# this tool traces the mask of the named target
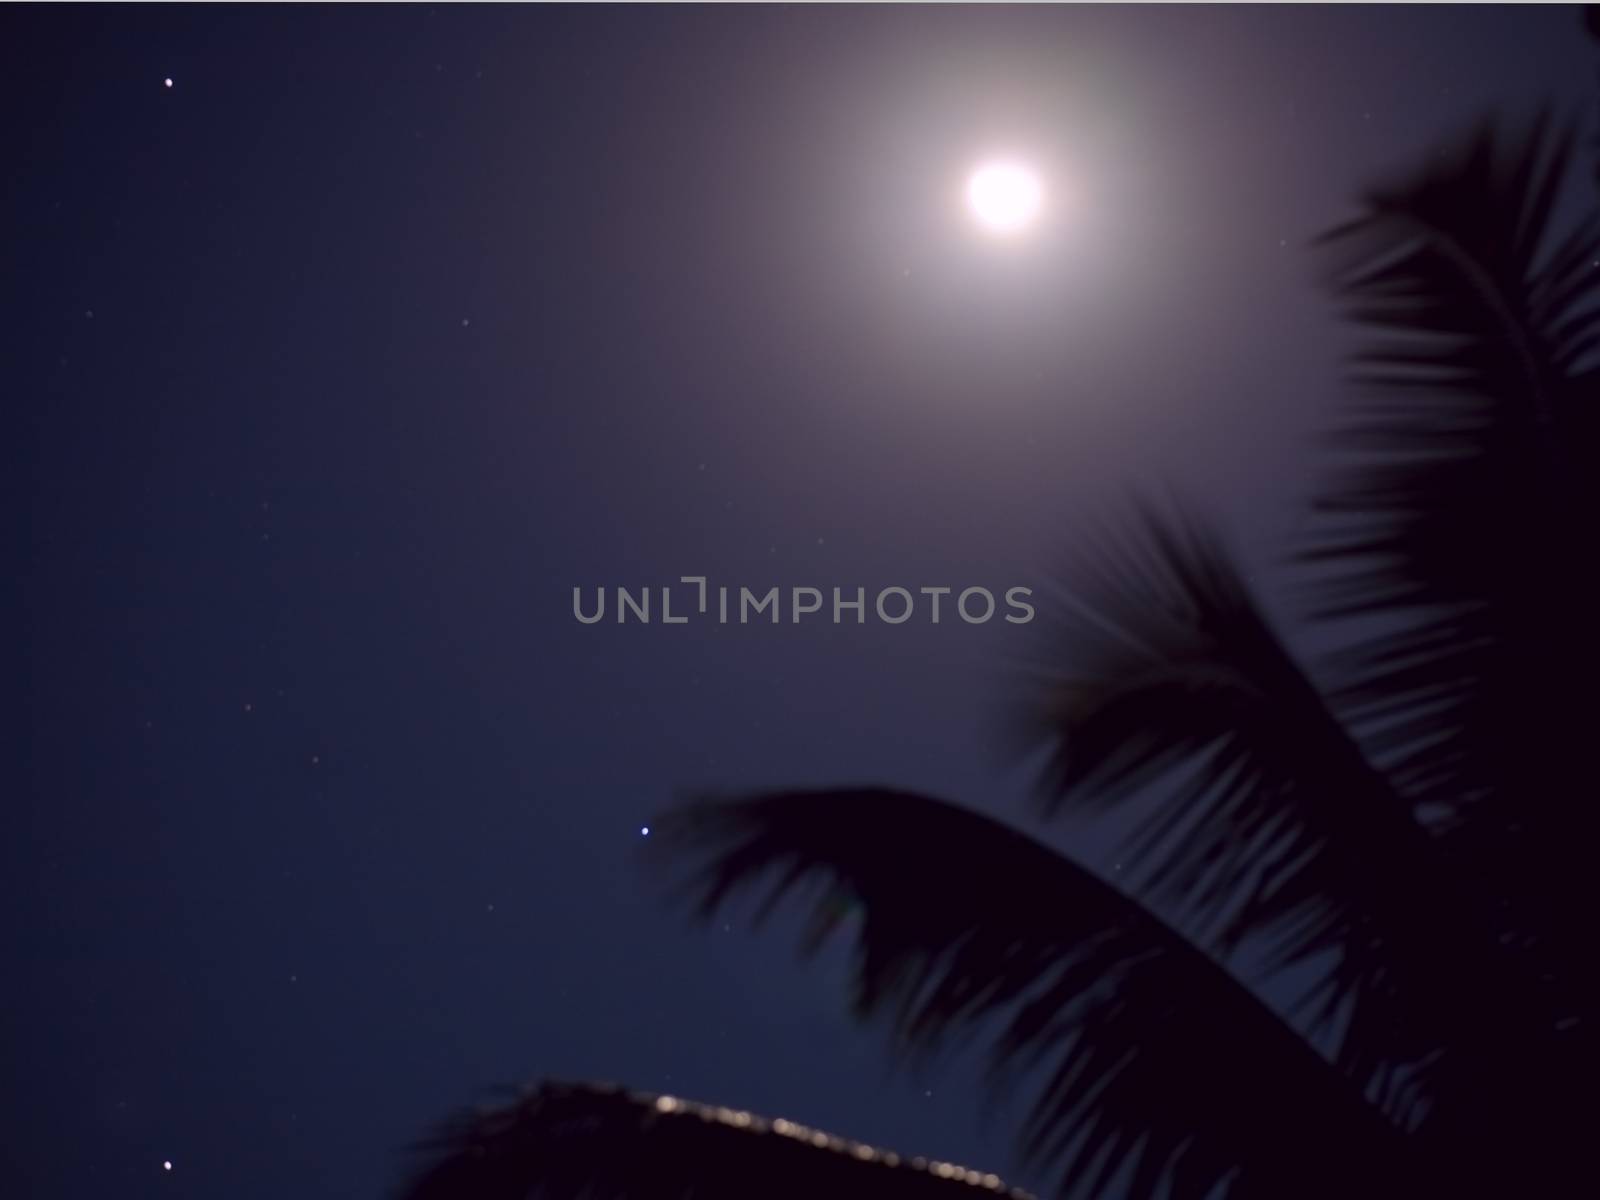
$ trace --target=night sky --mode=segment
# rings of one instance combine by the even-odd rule
[[[849,1022],[836,959],[797,965],[786,936],[688,924],[640,864],[641,825],[684,789],[871,782],[918,788],[1021,819],[1027,773],[1002,764],[995,719],[1028,631],[1007,623],[579,624],[571,589],[663,587],[688,574],[751,589],[1038,585],[1085,522],[1142,489],[1170,487],[1263,564],[1300,515],[1312,433],[1331,419],[1346,336],[1313,279],[1307,240],[1349,212],[1362,186],[1429,151],[1483,111],[1592,113],[1598,57],[1572,8],[20,8],[0,13],[5,142],[4,409],[17,535],[21,717],[0,857],[8,1196],[259,1198],[380,1195],[400,1180],[410,1140],[494,1083],[598,1078],[745,1107],[1014,1175],[1007,1110],[983,1116],[962,1062],[920,1077],[890,1075],[881,1039]],[[1051,191],[1040,226],[1004,244],[977,231],[959,204],[965,172],[996,149],[1028,156]],[[1106,845],[1059,829],[1057,842],[1099,863]]]

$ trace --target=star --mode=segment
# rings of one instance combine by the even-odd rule
[[[163,80],[165,88],[170,89],[174,86],[173,78],[167,77]]]
[[[170,1172],[173,1168],[173,1163],[169,1160],[164,1160],[162,1163],[163,1170]]]
[[[650,833],[650,827],[646,825],[640,828],[640,835],[647,837]]]

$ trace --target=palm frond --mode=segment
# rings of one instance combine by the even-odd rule
[[[854,1007],[863,1019],[886,1018],[898,1054],[932,1053],[954,1038],[989,1030],[992,1083],[1040,1080],[1022,1136],[1028,1158],[1060,1171],[1064,1193],[1094,1195],[1117,1175],[1130,1199],[1203,1197],[1228,1180],[1234,1197],[1336,1195],[1381,1163],[1394,1170],[1398,1136],[1343,1077],[1235,979],[1173,930],[1089,872],[1009,827],[948,803],[894,790],[866,788],[698,800],[669,813],[654,825],[671,862],[692,864],[687,893],[703,918],[720,911],[736,894],[765,890],[763,911],[798,891],[812,900],[801,946],[813,950],[844,926],[855,924]]]
[[[1218,540],[1198,525],[1146,508],[1135,522],[1083,551],[1072,575],[1079,587],[1063,610],[1049,612],[1044,674],[1023,713],[1022,735],[1051,748],[1041,791],[1047,815],[1067,805],[1095,813],[1125,803],[1142,816],[1122,857],[1135,890],[1222,954],[1247,940],[1254,952],[1266,947],[1268,972],[1291,963],[1311,963],[1324,971],[1305,998],[1310,1030],[1335,1040],[1337,1064],[1396,1122],[1411,1128],[1426,1119],[1460,1129],[1477,1119],[1494,1089],[1532,1086],[1562,1056],[1553,1033],[1562,1017],[1501,935],[1499,913],[1420,821],[1410,805],[1279,640],[1247,581]]]
[[[1572,783],[1587,776],[1588,691],[1600,671],[1599,596],[1586,550],[1600,512],[1595,470],[1600,399],[1600,212],[1590,211],[1559,233],[1575,139],[1542,119],[1510,136],[1487,123],[1418,172],[1368,194],[1361,215],[1326,236],[1331,284],[1348,313],[1373,335],[1359,360],[1362,396],[1332,441],[1344,460],[1316,502],[1323,519],[1302,559],[1321,569],[1313,587],[1319,616],[1358,619],[1351,643],[1329,660],[1330,699],[1415,812],[1426,812],[1451,850],[1492,892],[1501,939],[1526,951],[1525,976],[1549,981],[1551,1015],[1564,1020],[1591,1006],[1585,913],[1595,900],[1579,832],[1589,821]]]
[[[1398,1121],[1414,1121],[1417,1092],[1399,1090],[1405,1068],[1441,1051],[1449,1032],[1432,1015],[1433,990],[1461,972],[1439,970],[1440,930],[1461,920],[1459,908],[1441,909],[1440,867],[1421,827],[1382,773],[1375,770],[1280,637],[1226,548],[1202,526],[1145,505],[1128,523],[1084,544],[1068,571],[1074,589],[1060,608],[1044,610],[1038,677],[1017,712],[1015,730],[1026,748],[1048,747],[1040,794],[1046,816],[1068,808],[1097,815],[1124,804],[1142,813],[1121,856],[1138,892],[1225,956],[1253,935],[1271,947],[1269,968],[1315,960],[1332,964],[1309,998],[1312,1031],[1340,1031],[1339,1064],[1384,1102]],[[1414,992],[1420,1013],[1408,1018],[1401,1005],[1399,980],[1439,980]]]
[[[1031,1199],[993,1175],[938,1161],[904,1157],[790,1122],[666,1096],[595,1085],[551,1082],[529,1090],[512,1102],[458,1114],[417,1148],[427,1157],[401,1192],[401,1200],[533,1200],[538,1197],[614,1200],[747,1200],[751,1197],[799,1200],[866,1195],[891,1200]]]

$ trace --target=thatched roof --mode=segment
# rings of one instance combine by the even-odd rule
[[[734,1200],[869,1197],[878,1200],[958,1200],[963,1196],[1031,1200],[1026,1193],[1007,1187],[997,1176],[938,1161],[905,1157],[791,1122],[665,1096],[600,1085],[550,1082],[528,1090],[510,1104],[460,1114],[420,1148],[432,1157],[403,1192],[405,1200],[525,1200],[530,1197],[628,1197],[637,1200],[688,1197]]]

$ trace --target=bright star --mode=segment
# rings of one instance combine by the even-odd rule
[[[641,827],[640,832],[641,836],[649,836],[650,832],[650,827],[647,825]]]
[[[172,78],[168,77],[164,79],[164,86],[169,89],[173,87],[173,82]]]

